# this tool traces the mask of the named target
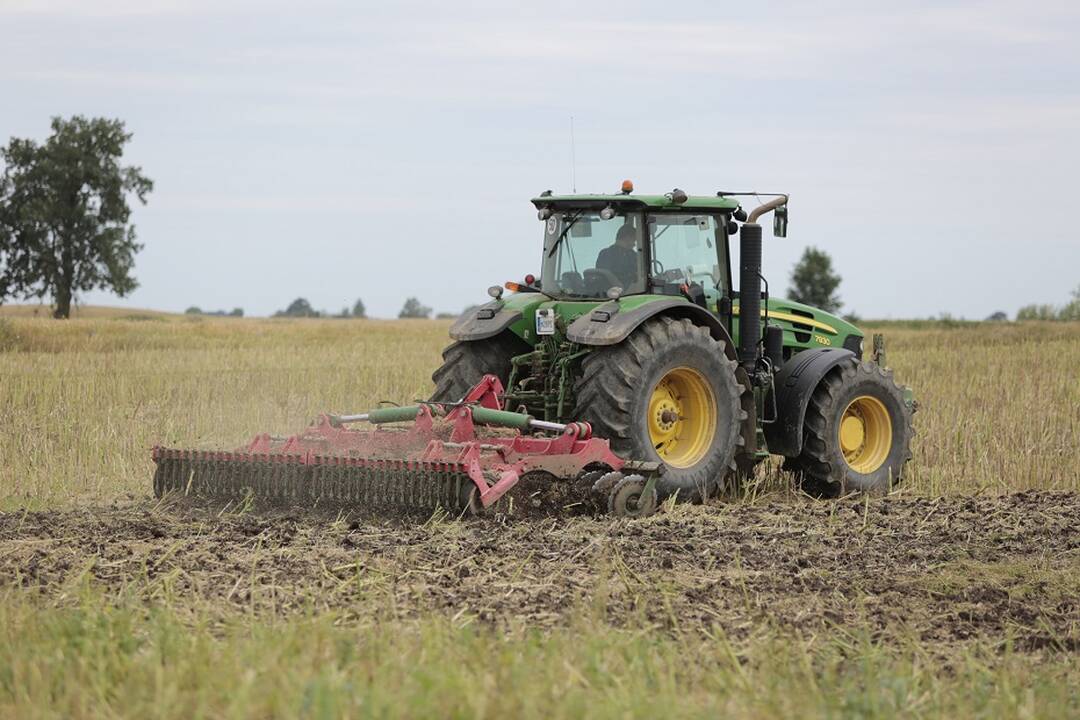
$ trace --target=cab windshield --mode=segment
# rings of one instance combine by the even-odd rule
[[[603,298],[612,287],[621,288],[621,294],[642,293],[647,288],[643,244],[643,214],[632,212],[618,213],[605,220],[598,211],[586,210],[558,211],[547,219],[544,226],[544,256],[542,274],[543,293],[556,297]]]

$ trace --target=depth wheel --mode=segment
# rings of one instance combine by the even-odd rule
[[[609,494],[608,507],[609,513],[616,517],[638,518],[648,516],[656,512],[657,504],[657,495],[654,489],[645,494],[646,479],[639,475],[631,475],[625,477],[617,482]]]
[[[874,363],[852,359],[829,373],[814,391],[806,413],[802,454],[788,464],[802,474],[803,487],[814,494],[833,496],[853,491],[879,494],[885,492],[902,479],[904,465],[913,457],[910,447],[913,434],[912,413],[904,401],[903,392],[889,371]]]

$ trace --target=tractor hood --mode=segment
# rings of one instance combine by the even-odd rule
[[[768,316],[769,325],[777,325],[784,331],[784,347],[845,347],[860,355],[859,346],[863,334],[857,327],[838,316],[799,302],[782,298],[770,298],[766,307],[762,307],[762,317]],[[733,314],[737,319],[739,315],[739,304],[737,298],[733,304]],[[738,343],[738,323],[734,323],[734,339]]]

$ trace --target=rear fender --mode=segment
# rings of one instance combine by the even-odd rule
[[[506,307],[502,301],[496,300],[472,310],[466,311],[452,325],[449,332],[451,338],[460,341],[470,341],[486,339],[497,335],[521,319],[524,315],[520,309],[513,307]]]
[[[732,359],[736,359],[736,352],[728,331],[720,320],[705,309],[681,299],[671,299],[651,301],[631,309],[621,309],[616,300],[599,305],[593,310],[580,316],[567,327],[566,335],[570,341],[587,346],[608,346],[620,343],[648,319],[662,315],[678,318],[688,318],[696,325],[708,328],[713,339],[725,341],[725,354]]]
[[[775,404],[777,415],[775,422],[764,424],[763,429],[769,452],[788,457],[797,457],[802,450],[805,415],[811,396],[823,377],[836,366],[848,359],[856,357],[850,350],[839,348],[816,348],[799,352],[786,362],[774,378],[773,389],[765,398],[765,407],[771,409]]]

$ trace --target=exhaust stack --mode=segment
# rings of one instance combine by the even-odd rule
[[[782,195],[754,209],[740,229],[740,261],[739,360],[740,364],[752,378],[756,368],[758,353],[758,345],[762,337],[761,322],[761,274],[762,252],[762,227],[757,222],[758,218],[767,213],[786,204],[788,199],[786,195]]]

